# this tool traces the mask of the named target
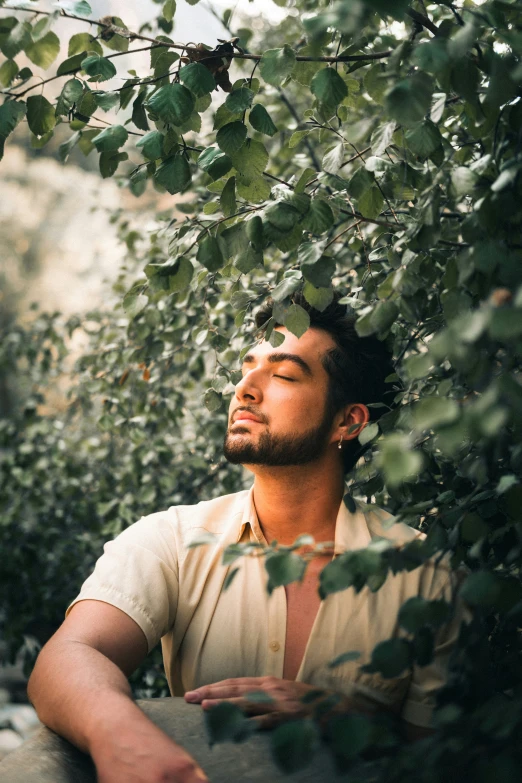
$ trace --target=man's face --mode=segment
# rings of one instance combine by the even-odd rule
[[[243,377],[236,387],[229,409],[229,425],[224,444],[225,457],[235,464],[278,466],[305,464],[317,459],[323,454],[329,443],[333,417],[326,411],[326,404],[329,379],[321,361],[324,354],[336,346],[330,335],[322,330],[311,328],[299,339],[282,326],[276,330],[286,337],[281,346],[274,348],[266,341],[259,342],[244,358],[242,369]]]

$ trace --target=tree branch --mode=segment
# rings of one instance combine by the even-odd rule
[[[208,58],[200,57],[202,51],[195,47],[163,41],[118,27],[112,24],[68,13],[62,9],[60,13],[60,17],[81,21],[108,29],[121,36],[130,40],[140,40],[147,41],[157,46],[177,49],[198,55],[198,62],[218,56],[224,56],[228,58],[259,61],[263,55],[240,52],[228,52],[217,55],[214,50],[209,50]],[[384,51],[357,55],[335,56],[326,56],[316,57],[312,56],[296,55],[296,60],[304,62],[325,62],[329,63],[366,61],[382,59],[391,56],[392,49]],[[49,16],[53,14],[38,9],[15,6],[10,6],[9,10],[14,10]]]
[[[425,28],[431,32],[436,36],[440,36],[441,33],[438,27],[425,15],[411,8],[406,10],[406,14],[415,22]]]

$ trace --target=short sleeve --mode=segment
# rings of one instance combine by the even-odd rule
[[[105,544],[103,554],[97,562],[93,572],[84,583],[78,596],[67,609],[67,615],[77,602],[88,599],[101,601],[115,606],[134,620],[145,634],[150,652],[173,625],[176,613],[178,596],[178,573],[175,528],[175,509],[170,509],[166,513],[153,514],[143,518],[124,531],[115,539]]]
[[[453,606],[453,614],[450,620],[441,627],[435,637],[435,647],[433,661],[426,666],[415,666],[408,690],[403,704],[402,715],[403,719],[412,724],[422,727],[431,727],[436,693],[445,683],[447,679],[450,657],[457,640],[462,622],[469,622],[470,616],[469,611],[457,595],[457,589],[463,575],[454,573],[448,574],[448,569],[443,566],[441,572],[445,575],[441,585],[440,575],[441,571],[435,570],[435,575],[423,597],[429,600],[444,599]]]

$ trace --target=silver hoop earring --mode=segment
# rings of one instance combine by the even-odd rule
[[[341,434],[338,444],[338,449],[341,449],[342,447],[343,437]]]

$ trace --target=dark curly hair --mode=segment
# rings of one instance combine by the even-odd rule
[[[329,386],[326,404],[328,413],[332,416],[347,404],[354,403],[383,403],[389,408],[393,407],[394,389],[385,379],[395,372],[391,353],[385,343],[374,336],[360,337],[355,330],[356,316],[348,313],[346,306],[339,303],[340,294],[336,294],[331,304],[322,311],[317,310],[307,303],[302,293],[295,293],[291,299],[292,303],[297,304],[306,310],[310,317],[310,327],[321,329],[330,334],[336,344],[335,348],[328,350],[322,358],[323,365],[329,377]],[[363,446],[355,439],[347,442],[343,448],[344,472],[349,472],[355,465],[363,451]],[[257,311],[255,318],[256,327],[261,331],[273,316],[274,301],[269,297]],[[369,407],[370,421],[377,421],[385,410],[383,407]]]

